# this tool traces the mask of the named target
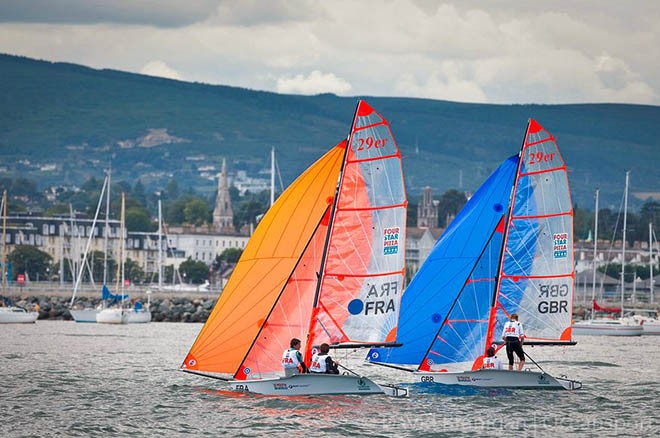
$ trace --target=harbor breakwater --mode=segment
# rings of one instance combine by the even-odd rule
[[[156,297],[151,299],[150,308],[152,315],[152,321],[177,322],[205,322],[209,315],[218,297]],[[9,295],[13,305],[30,310],[39,310],[39,320],[73,320],[69,312],[71,297],[34,295],[13,296]],[[100,298],[84,297],[76,298],[74,308],[95,308],[100,305]],[[145,307],[147,302],[140,300]]]
[[[218,298],[216,293],[211,292],[203,294],[195,293],[190,294],[182,293],[177,294],[169,293],[152,293],[149,308],[152,314],[152,321],[161,322],[205,322],[210,314]],[[71,299],[70,293],[55,293],[53,294],[26,294],[16,295],[8,294],[7,296],[15,306],[22,307],[28,310],[39,310],[39,320],[73,320],[69,312]],[[75,299],[74,309],[97,308],[102,302],[97,294],[85,293]],[[582,304],[574,304],[573,311],[573,320],[581,320],[589,317],[591,309]],[[140,301],[143,306],[147,306],[147,299],[145,294],[136,294],[137,298],[129,300],[131,308],[136,301]],[[660,311],[657,306],[652,306],[646,305]]]

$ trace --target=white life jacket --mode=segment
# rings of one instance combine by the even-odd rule
[[[524,334],[523,328],[521,323],[517,321],[507,321],[504,326],[502,336],[504,338],[510,337],[519,338],[525,335]]]
[[[326,354],[316,354],[313,355],[310,367],[310,371],[316,373],[326,373],[327,367],[326,358],[329,356]]]
[[[282,364],[283,368],[288,369],[296,369],[300,366],[300,362],[298,358],[298,350],[291,348],[292,349],[285,350],[282,357]]]
[[[482,368],[487,369],[502,369],[502,365],[500,360],[495,356],[491,357],[486,357],[484,358]]]

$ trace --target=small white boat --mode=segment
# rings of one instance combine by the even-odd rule
[[[639,324],[640,324],[643,330],[643,335],[660,335],[660,321],[656,317],[639,315],[633,315],[632,318]]]
[[[395,397],[407,397],[409,392],[406,388],[394,385],[378,384],[366,377],[349,375],[317,374],[300,374],[289,377],[282,377],[269,379],[247,380],[233,380],[228,382],[233,391],[244,392],[252,392],[265,395],[282,395],[287,396],[308,395],[371,394],[384,394]]]
[[[429,372],[415,371],[416,382],[452,385],[491,388],[526,389],[571,390],[580,389],[582,386],[581,382],[561,377],[554,377],[544,372],[532,371],[516,371],[489,369],[480,369],[475,371],[453,372]]]
[[[40,313],[36,312],[29,312],[25,309],[20,307],[11,306],[9,307],[0,307],[0,323],[34,323],[37,319]]]
[[[86,308],[84,309],[70,309],[69,312],[73,318],[75,322],[80,323],[96,323],[97,314],[101,311],[101,309],[93,308]]]
[[[619,318],[617,319],[603,318],[575,322],[572,326],[572,331],[573,335],[578,336],[588,335],[589,336],[641,336],[644,332],[643,326],[629,318]]]

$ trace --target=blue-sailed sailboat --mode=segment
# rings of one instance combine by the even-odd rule
[[[555,378],[544,372],[491,370],[481,369],[486,350],[494,343],[499,343],[504,322],[514,313],[518,313],[524,324],[526,336],[525,344],[571,345],[571,323],[574,272],[573,259],[573,213],[566,167],[553,137],[534,120],[529,120],[520,155],[507,159],[478,190],[443,234],[403,295],[397,338],[402,347],[372,349],[366,358],[373,364],[417,365],[416,369],[399,367],[414,372],[417,381],[474,386],[564,389],[574,389],[582,385],[572,380]]]

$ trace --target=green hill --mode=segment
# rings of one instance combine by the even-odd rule
[[[231,87],[182,82],[109,70],[96,70],[72,64],[47,62],[0,54],[0,156],[8,174],[26,176],[44,185],[63,182],[81,184],[88,176],[100,174],[111,160],[114,176],[135,182],[139,177],[149,189],[161,190],[170,178],[176,178],[180,186],[211,192],[215,183],[200,176],[199,166],[217,165],[226,156],[231,167],[255,172],[267,166],[270,148],[275,145],[285,185],[329,148],[346,137],[357,99],[326,94],[314,96],[286,95]],[[543,105],[501,105],[469,104],[425,99],[366,97],[369,103],[388,119],[404,156],[404,166],[410,199],[417,197],[421,188],[428,185],[439,191],[458,187],[462,175],[462,189],[474,190],[501,160],[518,152],[529,116],[534,118],[555,135],[568,165],[574,199],[581,205],[590,208],[595,187],[602,189],[604,204],[618,205],[623,187],[625,169],[630,169],[633,192],[660,192],[660,175],[655,161],[660,150],[660,107],[616,104]]]

